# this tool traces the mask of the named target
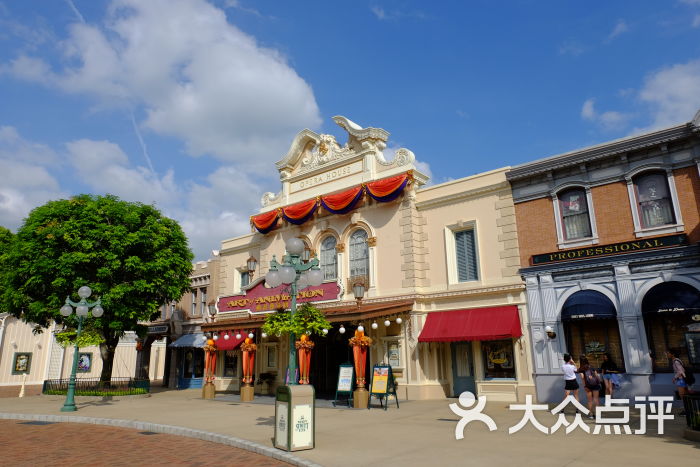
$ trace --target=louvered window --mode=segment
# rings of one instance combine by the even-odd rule
[[[476,257],[474,234],[474,230],[464,230],[455,233],[456,259],[457,259],[458,281],[460,282],[478,280],[478,271]]]

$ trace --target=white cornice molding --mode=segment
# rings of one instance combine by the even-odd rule
[[[463,191],[442,196],[428,200],[416,202],[416,209],[422,210],[435,208],[475,198],[482,197],[489,194],[505,190],[510,191],[510,184],[506,181],[480,187],[471,190]],[[418,191],[416,196],[420,198],[422,192]],[[430,189],[435,189],[435,187],[430,187]]]

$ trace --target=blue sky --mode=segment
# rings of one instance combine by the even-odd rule
[[[111,193],[127,200],[153,204],[182,224],[198,259],[206,259],[222,240],[249,231],[248,216],[258,211],[263,192],[280,190],[274,163],[285,154],[295,134],[303,128],[336,135],[343,142],[343,131],[330,120],[341,114],[364,126],[382,127],[391,133],[390,148],[409,147],[437,183],[500,167],[517,164],[640,132],[688,121],[700,107],[700,0],[634,1],[389,1],[115,0],[0,0],[0,224],[15,231],[30,210],[50,200],[82,193]]]

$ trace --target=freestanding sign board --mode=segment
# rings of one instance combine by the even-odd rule
[[[393,395],[397,405],[397,408],[399,408],[398,398],[396,392],[396,385],[391,367],[388,365],[374,365],[372,374],[370,392],[370,403],[373,396],[378,398],[382,407],[386,410],[388,406],[388,396]],[[371,404],[368,404],[368,409],[370,408]],[[386,400],[386,404],[382,403]]]
[[[315,393],[312,385],[291,385],[277,387],[275,407],[275,426],[274,447],[288,451],[295,451],[315,448]]]
[[[339,369],[337,387],[335,397],[333,403],[334,407],[339,401],[339,395],[349,395],[348,405],[352,399],[354,376],[354,366],[350,364],[340,364]]]

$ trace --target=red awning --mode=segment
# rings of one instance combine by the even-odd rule
[[[429,313],[421,334],[418,338],[419,342],[481,341],[520,337],[522,333],[517,306],[509,306],[446,311]]]
[[[234,350],[244,341],[247,336],[247,332],[241,332],[240,340],[236,338],[236,331],[228,331],[229,339],[227,339],[224,337],[228,332],[219,332],[219,337],[216,341],[215,347],[219,350]]]

